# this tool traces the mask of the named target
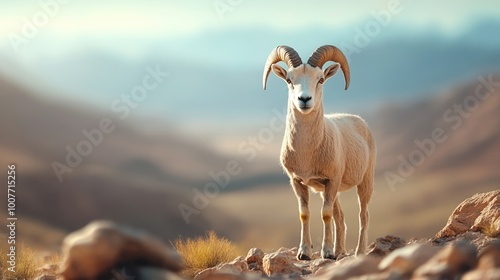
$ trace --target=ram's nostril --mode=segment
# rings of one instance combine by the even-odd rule
[[[310,96],[305,97],[299,96],[298,99],[303,102],[306,102],[312,99],[312,97]]]

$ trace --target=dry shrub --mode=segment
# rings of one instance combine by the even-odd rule
[[[191,277],[196,275],[199,272],[207,268],[210,268],[222,263],[228,262],[232,260],[236,257],[236,250],[234,245],[228,240],[224,238],[218,237],[214,231],[208,231],[205,237],[199,237],[192,239],[189,238],[185,240],[179,239],[175,241],[174,246],[176,250],[182,258],[185,267],[184,274]]]

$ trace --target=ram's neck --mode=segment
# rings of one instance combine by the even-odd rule
[[[297,110],[293,104],[289,104],[288,109],[285,134],[286,138],[284,144],[289,146],[294,150],[313,149],[318,148],[323,140],[324,134],[324,110],[322,104],[318,104],[313,111],[307,114],[303,114]]]

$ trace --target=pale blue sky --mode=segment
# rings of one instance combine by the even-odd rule
[[[265,0],[168,0],[128,1],[110,0],[106,1],[90,0],[46,0],[6,1],[0,0],[0,53],[18,61],[30,64],[35,57],[59,57],[83,48],[96,48],[115,53],[120,53],[126,57],[135,57],[147,51],[156,41],[165,39],[175,42],[185,41],[207,32],[225,32],[229,30],[272,30],[285,34],[303,34],[315,29],[330,29],[355,34],[354,28],[365,25],[369,21],[374,19],[373,14],[387,11],[393,2],[397,4],[399,13],[391,16],[391,28],[402,26],[432,30],[438,30],[453,35],[461,32],[479,19],[488,18],[500,18],[500,6],[496,0],[469,1],[465,0],[445,0],[441,1],[423,0],[376,0],[359,2],[316,0],[307,1]],[[36,25],[35,35],[20,45],[22,52],[15,52],[14,36],[25,38],[23,31],[27,29],[27,25],[44,19],[47,14],[50,14],[46,23]],[[233,31],[230,38],[240,40]],[[241,36],[246,36],[244,31]]]
[[[167,117],[192,118],[220,114],[212,109],[220,105],[218,100],[223,100],[239,113],[246,109],[250,117],[272,111],[262,107],[261,96],[261,77],[262,65],[270,50],[280,43],[295,47],[304,58],[321,44],[335,44],[346,50],[346,44],[354,45],[360,29],[366,30],[374,19],[374,14],[386,13],[395,2],[398,13],[391,15],[390,24],[384,25],[375,36],[370,36],[368,44],[351,60],[353,77],[357,79],[350,88],[352,94],[325,98],[327,105],[345,108],[348,104],[358,104],[351,97],[362,94],[375,100],[383,100],[375,96],[383,94],[393,98],[405,90],[408,96],[431,91],[444,84],[467,78],[487,70],[498,69],[500,39],[494,36],[499,32],[500,6],[497,0],[468,1],[464,0],[395,0],[345,1],[319,0],[302,1],[268,0],[169,0],[126,1],[66,0],[67,4],[53,5],[61,0],[0,1],[0,75],[8,75],[36,89],[45,88],[47,96],[74,98],[90,102],[107,110],[114,99],[130,89],[141,77],[144,66],[160,64],[172,74],[172,78],[155,98],[149,99],[143,106],[146,113],[159,112]],[[414,69],[430,64],[440,57],[439,64],[421,73],[432,73],[421,79],[406,79]],[[24,34],[27,24],[42,20],[50,14],[46,23],[35,26],[36,31],[27,38]],[[279,95],[266,95],[268,106],[283,106],[283,101]],[[467,67],[457,67],[456,60],[465,52],[472,52]],[[18,52],[12,41],[13,36],[20,36],[26,39]],[[189,110],[178,106],[172,100],[179,103],[197,101]],[[271,76],[269,82],[276,89],[283,86],[277,78]],[[339,77],[337,83],[330,82],[331,88],[341,90],[342,84]],[[235,112],[219,112],[223,118]],[[371,72],[375,64],[380,66],[375,73]],[[191,75],[197,75],[196,83],[192,82]],[[379,57],[387,57],[388,61],[379,61]],[[390,83],[383,82],[390,78],[395,80]],[[221,82],[230,76],[229,83]]]
[[[130,34],[139,33],[143,36],[153,36],[171,34],[178,35],[210,29],[242,27],[249,27],[257,25],[284,30],[313,26],[337,27],[350,25],[370,17],[372,12],[387,9],[390,2],[386,0],[364,1],[363,5],[358,2],[317,0],[308,1],[262,0],[222,0],[208,1],[204,0],[150,1],[128,1],[66,0],[67,4],[60,4],[59,9],[44,28],[61,35],[84,34],[101,35],[123,33]],[[478,17],[500,17],[500,8],[498,1],[490,0],[477,1],[457,0],[434,1],[428,0],[399,0],[399,4],[405,15],[395,19],[399,22],[415,25],[439,24],[444,29],[459,28],[465,23]],[[23,25],[23,18],[30,19],[42,10],[40,3],[58,2],[54,0],[34,1],[2,1],[0,12],[0,34],[4,37],[10,32],[20,32]],[[230,3],[236,3],[233,7]]]

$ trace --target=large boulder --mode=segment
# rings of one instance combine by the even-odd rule
[[[118,225],[112,222],[106,221],[96,221],[77,231],[70,234],[64,239],[62,248],[63,258],[62,271],[61,275],[64,280],[80,279],[85,279],[89,280],[106,277],[110,279],[122,271],[127,274],[131,270],[136,271],[136,276],[140,266],[144,266],[160,268],[169,271],[177,272],[182,269],[181,262],[176,254],[172,251],[160,240],[144,232],[134,229]]]
[[[453,212],[444,228],[436,234],[435,238],[442,238],[459,235],[468,231],[475,231],[484,233],[490,236],[496,236],[500,235],[500,190],[483,193],[478,193],[462,202]]]

